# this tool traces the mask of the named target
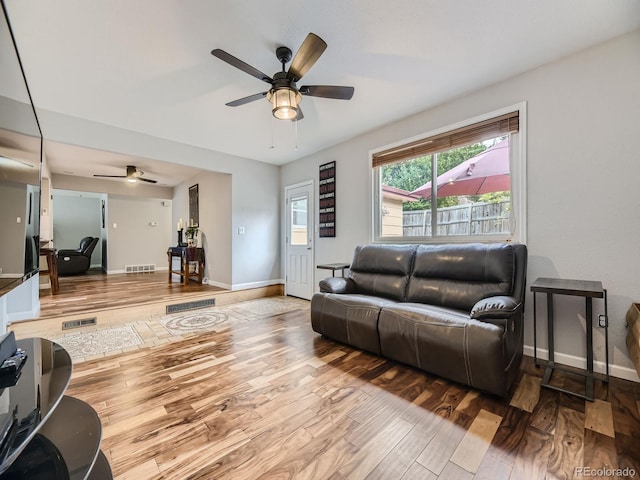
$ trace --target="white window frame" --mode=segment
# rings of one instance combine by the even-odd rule
[[[527,140],[527,125],[526,102],[522,102],[515,105],[509,106],[422,134],[371,150],[369,154],[369,165],[372,171],[372,196],[371,200],[372,210],[372,228],[371,237],[373,243],[465,243],[469,242],[492,243],[503,242],[526,243],[527,239]],[[510,135],[510,165],[511,187],[511,230],[510,234],[485,235],[417,236],[413,237],[381,236],[381,207],[382,203],[379,167],[372,168],[372,157],[376,153],[400,146],[425,138],[437,135],[515,111],[519,112],[519,132]]]

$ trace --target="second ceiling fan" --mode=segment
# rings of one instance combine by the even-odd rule
[[[135,166],[129,164],[126,168],[126,175],[108,175],[94,174],[93,177],[112,178],[126,178],[128,182],[133,183],[137,182],[138,180],[149,183],[157,183],[157,180],[143,178],[144,172],[140,170]]]
[[[271,85],[271,89],[226,103],[227,106],[236,107],[266,97],[272,104],[274,117],[279,119],[296,121],[302,119],[303,115],[299,105],[303,95],[344,100],[350,100],[354,92],[354,87],[346,86],[318,85],[303,86],[299,88],[295,85],[309,70],[316,62],[327,47],[327,43],[314,33],[309,33],[291,62],[292,52],[289,48],[283,46],[276,48],[276,55],[282,66],[282,71],[275,73],[273,78],[221,49],[213,49],[211,54],[231,65]],[[290,68],[285,72],[285,65],[291,60]]]

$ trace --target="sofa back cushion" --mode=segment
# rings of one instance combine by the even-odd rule
[[[508,244],[448,244],[446,245],[421,245],[417,247],[413,271],[409,283],[406,301],[422,303],[453,308],[469,312],[477,301],[490,296],[512,294],[515,271],[515,260],[512,245]]]
[[[404,300],[417,246],[413,245],[394,245],[374,244],[356,247],[353,260],[350,269],[350,276],[354,283],[355,291],[361,294],[379,296],[400,301]]]

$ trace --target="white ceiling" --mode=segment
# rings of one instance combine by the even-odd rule
[[[640,2],[636,0],[408,0],[393,2],[386,0],[333,0],[315,1],[293,0],[250,1],[228,0],[111,0],[104,2],[80,0],[41,1],[5,0],[36,107],[162,138],[274,164],[284,164],[393,121],[622,34],[640,28]],[[219,47],[269,75],[281,70],[274,49],[283,44],[295,52],[310,31],[325,39],[329,47],[298,85],[330,84],[355,86],[355,93],[351,101],[304,97],[301,105],[306,118],[296,123],[273,120],[267,99],[232,108],[224,103],[268,89],[268,85],[212,56],[209,51]],[[78,171],[77,157],[59,148],[47,153],[53,171]],[[90,156],[83,161],[118,168],[138,159],[120,158],[116,161]],[[150,174],[164,175],[151,166],[139,165]]]

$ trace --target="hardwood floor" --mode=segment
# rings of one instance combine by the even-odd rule
[[[120,325],[152,316],[167,314],[167,306],[202,300],[214,300],[217,306],[227,305],[249,300],[283,294],[284,288],[282,284],[278,284],[244,290],[231,291],[208,285],[201,285],[191,282],[187,286],[176,282],[168,283],[168,272],[140,273],[107,275],[90,270],[87,274],[60,278],[60,293],[52,296],[48,288],[40,289],[40,304],[41,310],[38,317],[13,323],[8,327],[20,338],[39,336],[56,336],[63,333],[62,326],[63,322],[90,319],[95,320],[98,328]]]
[[[311,330],[308,307],[304,309],[230,327],[224,331],[202,334],[188,339],[76,365],[68,393],[89,402],[98,412],[103,422],[103,448],[111,464],[116,479],[397,479],[473,479],[618,478],[637,478],[640,473],[640,384],[614,379],[608,385],[597,382],[595,403],[539,387],[542,370],[535,368],[527,356],[509,400],[500,399],[323,338]],[[572,388],[578,386],[572,376],[561,374],[554,380]]]
[[[224,289],[208,285],[200,285],[194,282],[184,285],[177,281],[172,283],[168,283],[168,272],[164,271],[155,272],[107,275],[99,271],[90,270],[86,274],[73,276],[59,277],[60,292],[52,296],[49,289],[42,289],[40,295],[41,311],[39,319],[75,314],[88,311],[126,307],[164,301],[169,302],[187,298],[224,292]]]

